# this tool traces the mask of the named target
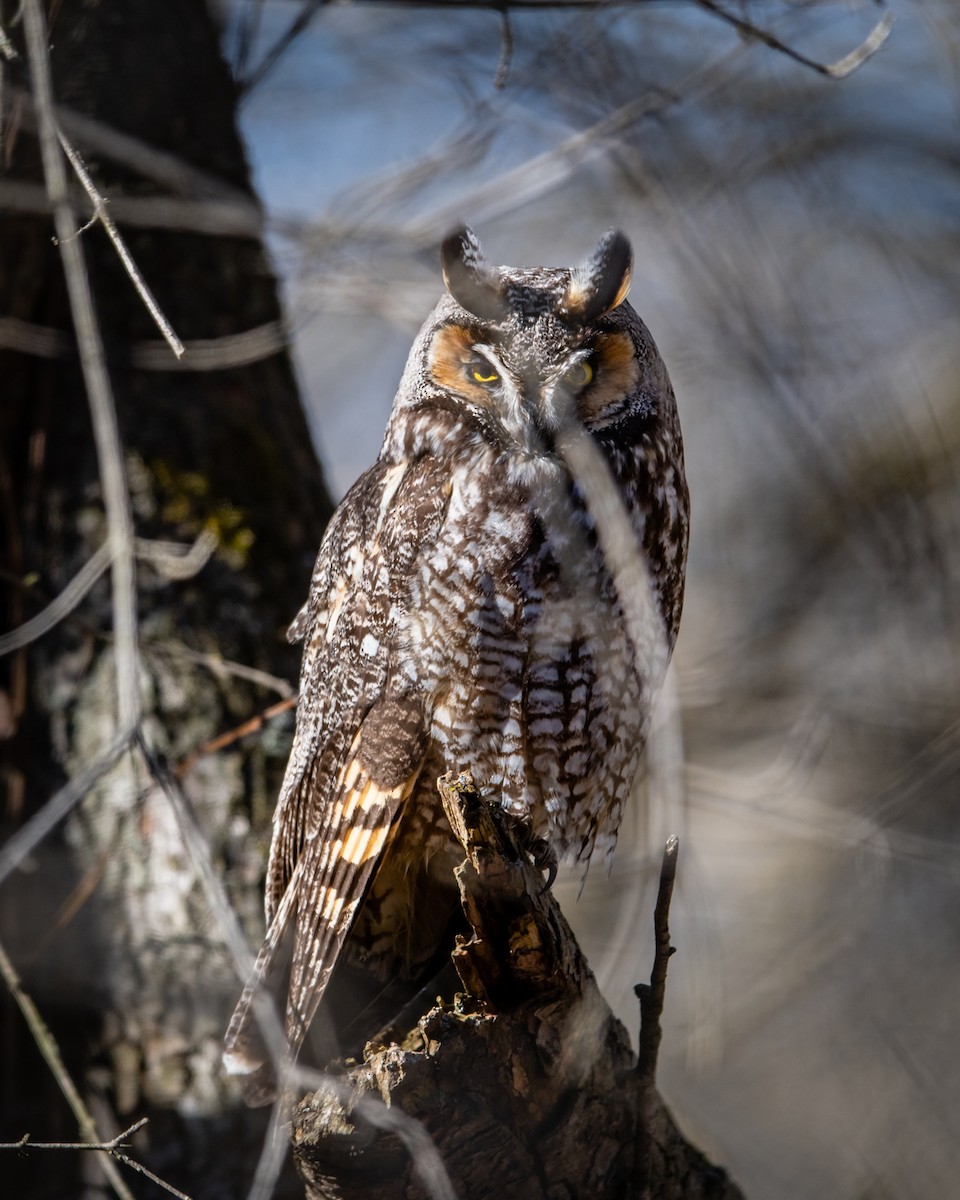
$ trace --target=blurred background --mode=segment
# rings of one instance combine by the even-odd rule
[[[223,53],[238,88],[238,119],[280,288],[308,424],[334,499],[374,459],[411,339],[439,295],[438,241],[456,222],[467,220],[495,263],[569,265],[586,255],[606,228],[621,227],[635,244],[632,303],[651,330],[672,374],[683,426],[694,521],[684,618],[647,783],[624,829],[611,875],[595,868],[579,901],[576,880],[561,879],[557,891],[610,1001],[632,1032],[639,1024],[632,987],[653,965],[652,908],[661,847],[670,832],[682,839],[659,1088],[688,1136],[729,1171],[748,1197],[929,1200],[954,1194],[960,1169],[960,495],[960,15],[951,0],[899,0],[889,5],[794,0],[725,6],[807,59],[804,64],[695,2],[416,6],[242,1],[218,4]],[[850,54],[889,11],[896,19],[883,47],[842,80],[814,69]]]
[[[683,841],[660,1085],[685,1129],[755,1197],[932,1197],[952,1194],[960,1165],[960,856],[960,489],[960,140],[958,134],[960,19],[951,3],[906,1],[884,48],[845,80],[827,79],[686,3],[639,4],[571,11],[511,11],[507,39],[497,11],[331,9],[308,29],[241,108],[242,127],[268,213],[310,419],[331,486],[339,495],[375,455],[408,343],[437,296],[436,239],[459,218],[468,219],[497,263],[576,263],[606,227],[623,227],[636,246],[631,301],[651,328],[671,371],[682,416],[694,518],[686,604],[673,681],[683,744],[682,774],[655,772],[648,811],[624,831],[610,878],[595,870],[579,903],[573,880],[560,893],[609,997],[630,1029],[638,1024],[632,986],[651,965],[651,879],[667,832]],[[865,38],[881,14],[873,5],[787,3],[735,6],[741,14],[822,64],[839,59]],[[297,6],[265,5],[260,37],[276,37]],[[248,8],[236,7],[231,30],[240,34]]]

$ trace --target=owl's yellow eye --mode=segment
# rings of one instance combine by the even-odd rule
[[[567,370],[564,375],[564,383],[574,392],[580,391],[592,382],[595,374],[593,366],[589,360],[582,360]]]
[[[474,366],[471,370],[471,375],[474,381],[483,384],[488,384],[496,382],[499,379],[497,374],[490,366],[484,365],[482,366]]]

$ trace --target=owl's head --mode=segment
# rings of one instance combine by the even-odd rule
[[[440,259],[447,292],[425,325],[409,366],[417,373],[418,399],[466,407],[495,437],[534,454],[550,446],[565,422],[575,420],[597,433],[653,410],[669,381],[651,336],[625,299],[630,283],[632,256],[629,240],[619,231],[606,234],[586,261],[577,268],[499,268],[487,263],[474,232],[464,227],[444,240]]]

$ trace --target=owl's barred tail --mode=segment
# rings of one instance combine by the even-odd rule
[[[249,1106],[256,1107],[272,1102],[275,1094],[275,1078],[274,1059],[283,1055],[285,1044],[282,1024],[275,1003],[285,984],[289,962],[291,942],[288,932],[295,907],[302,869],[299,863],[284,893],[259,952],[253,969],[230,1020],[224,1039],[222,1062],[226,1074],[243,1078],[244,1099]],[[275,1045],[274,1054],[270,1052],[270,1043]]]

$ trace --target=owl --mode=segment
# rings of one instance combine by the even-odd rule
[[[575,269],[493,267],[470,229],[461,229],[441,246],[445,293],[413,343],[377,460],[344,497],[325,534],[305,604],[289,633],[305,643],[295,739],[277,808],[266,885],[267,938],[226,1035],[226,1070],[262,1081],[270,1071],[252,1013],[252,990],[269,980],[286,982],[286,1038],[295,1057],[335,972],[359,972],[383,989],[400,980],[415,986],[450,949],[457,908],[453,869],[463,857],[443,814],[436,781],[445,772],[469,769],[483,793],[521,822],[562,861],[587,864],[593,855],[610,858],[626,801],[639,769],[653,701],[676,637],[683,595],[689,511],[678,416],[667,372],[649,331],[626,300],[632,264],[631,244],[619,231],[605,235],[587,261]],[[640,572],[611,561],[612,546],[624,558],[624,537]]]

